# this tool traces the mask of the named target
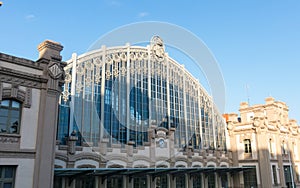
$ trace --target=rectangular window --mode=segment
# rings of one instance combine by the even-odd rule
[[[0,166],[0,188],[12,188],[14,187],[14,183],[16,167],[14,166]]]
[[[277,174],[277,170],[276,165],[272,165],[272,171],[274,183],[274,185],[278,185]]]
[[[216,183],[215,180],[216,182],[215,175],[214,173],[210,174],[208,176],[208,188],[215,188],[216,187]]]
[[[75,188],[94,188],[95,186],[95,177],[89,176],[82,176],[84,177],[80,177],[76,179],[76,184]]]
[[[156,187],[159,188],[167,188],[168,186],[168,179],[167,175],[163,175],[156,177]]]
[[[284,174],[286,185],[287,187],[291,187],[293,186],[292,184],[293,180],[292,176],[293,174],[292,170],[293,170],[290,165],[285,165],[284,168]]]
[[[256,168],[255,166],[244,166],[247,167],[254,167],[251,169],[247,170],[243,172],[244,182],[244,187],[247,188],[256,188],[257,186]]]
[[[123,177],[121,176],[117,176],[115,177],[109,177],[107,180],[107,188],[123,187]]]
[[[228,188],[228,178],[226,173],[223,173],[220,175],[222,188]]]
[[[145,176],[141,177],[137,177],[133,179],[134,181],[134,183],[133,187],[136,188],[147,188],[147,177]]]
[[[202,178],[201,174],[197,174],[193,176],[193,188],[202,188]]]
[[[184,175],[180,176],[177,176],[176,179],[176,188],[185,188],[185,182],[186,180]]]
[[[19,132],[20,127],[21,111],[21,103],[18,102],[13,100],[7,99],[6,99],[0,102],[0,133],[9,134],[18,134]]]
[[[252,153],[251,144],[251,143],[250,139],[245,139],[244,141],[245,153]]]

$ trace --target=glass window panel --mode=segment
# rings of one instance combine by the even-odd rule
[[[256,169],[254,166],[248,166],[250,167],[254,167],[254,168],[243,172],[244,182],[245,188],[252,188],[257,187]],[[247,167],[246,165],[245,167]]]
[[[0,117],[3,116],[1,117],[5,116],[8,116],[8,109],[2,109],[4,108],[0,109]]]
[[[274,183],[276,186],[278,184],[277,177],[277,170],[276,165],[272,165],[272,171]]]
[[[107,188],[123,187],[123,177],[121,176],[119,177],[114,177],[108,178],[107,183]]]
[[[0,125],[0,133],[6,133],[6,125]]]
[[[9,100],[4,100],[1,102],[1,106],[3,106],[8,107],[9,105]]]
[[[10,112],[11,118],[17,118],[18,119],[20,114],[18,110],[11,110],[11,114]]]
[[[5,124],[6,126],[7,121],[7,117],[1,117],[0,115],[0,125],[4,125]]]
[[[12,178],[13,176],[14,168],[10,167],[6,167],[5,170],[4,174],[4,178]]]
[[[216,187],[215,182],[215,174],[209,174],[208,177],[208,188],[215,188]]]
[[[20,123],[20,103],[16,101],[10,100],[4,100],[3,102],[2,100],[0,111],[0,132],[5,133],[18,133],[18,127]]]
[[[194,176],[193,179],[193,188],[201,188],[202,186],[202,179],[200,178],[202,178],[200,174],[198,174]]]
[[[176,188],[185,188],[185,183],[186,179],[185,181],[185,176],[180,176],[176,177]]]
[[[12,188],[12,183],[4,183],[3,186],[3,188]]]
[[[12,107],[15,108],[20,108],[20,103],[16,101],[12,101]]]
[[[168,186],[168,180],[167,175],[163,175],[156,177],[156,187],[159,188],[167,188]]]

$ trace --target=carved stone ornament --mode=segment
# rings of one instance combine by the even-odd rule
[[[253,126],[255,127],[259,127],[261,123],[259,119],[258,118],[254,118]]]
[[[165,55],[165,51],[163,41],[159,36],[154,36],[153,38],[152,36],[151,43],[151,50],[153,55],[156,60],[160,62],[164,60]]]
[[[60,78],[63,73],[62,69],[61,68],[57,63],[53,63],[53,64],[49,66],[48,71],[49,71],[49,75],[54,79],[56,79]]]

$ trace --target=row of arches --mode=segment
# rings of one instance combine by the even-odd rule
[[[105,164],[102,166],[99,162],[92,159],[80,159],[76,161],[75,161],[73,165],[73,168],[126,168],[128,167],[127,162],[120,160],[113,160],[109,161]],[[170,168],[171,166],[170,162],[164,161],[157,161],[154,166],[149,163],[148,161],[142,160],[138,160],[133,162],[132,167],[135,168]],[[214,162],[209,160],[206,164],[198,161],[194,161],[190,167],[200,168],[203,167],[218,167],[216,166],[225,167],[229,167],[229,164],[226,162],[221,162],[219,166]],[[68,164],[69,163],[65,161],[60,159],[55,159],[55,168],[67,168]],[[189,167],[187,162],[182,161],[176,161],[174,165],[175,168],[185,168]]]

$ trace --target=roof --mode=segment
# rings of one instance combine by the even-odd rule
[[[216,173],[236,173],[248,170],[253,169],[253,167],[198,167],[196,168],[56,168],[54,171],[54,175],[57,177],[69,177],[73,178],[87,176],[100,176],[105,177],[118,176],[125,175],[131,177],[135,177],[144,176],[145,174],[150,175],[154,177],[167,174],[171,174],[175,176],[187,173],[191,175],[202,173],[205,174],[218,172]]]

